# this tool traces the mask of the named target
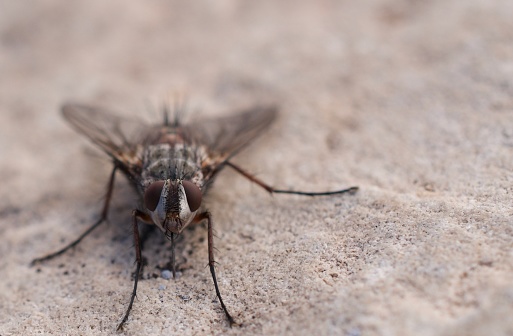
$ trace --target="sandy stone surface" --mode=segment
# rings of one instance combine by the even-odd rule
[[[150,235],[144,253],[147,263],[133,310],[123,334],[130,335],[459,335],[513,335],[513,204],[513,1],[507,0],[392,1],[161,1],[49,1],[0,1],[0,334],[1,335],[112,335],[128,304],[135,262],[129,216],[137,203],[124,178],[118,178],[109,220],[71,252],[36,267],[28,266],[32,259],[59,248],[82,233],[99,215],[110,170],[109,160],[66,124],[58,111],[63,102],[75,101],[98,104],[158,123],[160,104],[186,94],[191,119],[228,114],[255,103],[273,101],[280,105],[280,118],[263,137],[235,158],[235,162],[276,187],[321,191],[359,185],[357,195],[311,198],[281,195],[272,196],[228,169],[219,176],[206,204],[215,218],[218,276],[225,302],[240,326],[229,328],[216,298],[208,269],[205,225],[186,231],[177,253],[183,271],[177,281],[161,278],[160,269],[170,260],[169,244],[158,234]]]

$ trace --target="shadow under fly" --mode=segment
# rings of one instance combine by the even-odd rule
[[[231,159],[242,149],[266,130],[276,118],[278,109],[274,106],[256,106],[231,116],[206,120],[189,124],[182,124],[180,119],[182,110],[176,109],[173,120],[169,121],[168,110],[164,108],[164,119],[162,124],[154,125],[147,125],[138,120],[119,117],[100,108],[77,104],[65,104],[62,109],[63,116],[77,131],[88,138],[112,159],[113,167],[108,184],[106,197],[100,217],[97,221],[75,240],[58,251],[33,260],[32,264],[46,261],[62,254],[76,245],[107,219],[116,174],[119,170],[127,177],[133,187],[140,196],[141,205],[132,212],[132,222],[136,261],[136,268],[133,288],[127,309],[117,328],[119,331],[127,321],[136,296],[138,282],[143,264],[142,247],[139,231],[140,223],[155,225],[171,242],[171,261],[173,276],[176,277],[174,255],[176,239],[189,224],[207,221],[208,262],[217,298],[231,327],[236,323],[223,301],[216,278],[214,257],[213,224],[212,215],[202,207],[202,200],[217,174],[225,167],[229,167],[271,193],[292,194],[310,196],[323,196],[357,192],[358,187],[326,192],[307,192],[275,189],[233,163]]]

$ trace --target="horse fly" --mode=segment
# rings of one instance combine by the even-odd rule
[[[175,277],[174,244],[176,238],[189,224],[207,220],[208,263],[217,298],[231,327],[235,322],[222,299],[216,277],[215,269],[213,235],[213,223],[211,214],[202,208],[202,199],[218,173],[225,167],[229,167],[271,193],[293,194],[311,196],[331,195],[356,192],[358,187],[326,192],[306,192],[275,189],[242,169],[231,161],[236,154],[269,127],[278,114],[275,106],[255,106],[236,115],[189,124],[181,124],[179,108],[175,114],[173,121],[169,121],[167,109],[164,109],[164,123],[157,125],[147,125],[138,120],[123,118],[95,107],[76,104],[65,104],[62,109],[64,118],[80,133],[88,138],[112,159],[113,166],[102,211],[99,219],[73,242],[55,252],[33,260],[32,264],[48,260],[62,254],[77,244],[107,219],[108,211],[113,189],[116,172],[121,171],[128,179],[141,198],[141,205],[133,211],[132,222],[136,261],[136,268],[133,288],[127,309],[117,328],[119,331],[127,321],[135,299],[142,266],[141,243],[139,235],[139,222],[155,225],[171,241],[173,277]]]

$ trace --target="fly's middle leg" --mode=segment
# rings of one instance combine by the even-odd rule
[[[337,190],[333,191],[317,192],[312,192],[300,191],[277,189],[270,186],[251,174],[231,162],[227,161],[225,164],[233,169],[240,174],[258,185],[263,188],[270,193],[293,194],[297,195],[310,196],[322,196],[335,195],[347,193],[354,194],[359,188],[355,186],[345,189]]]

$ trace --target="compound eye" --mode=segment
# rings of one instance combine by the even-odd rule
[[[146,190],[144,194],[144,202],[147,209],[153,212],[156,208],[160,200],[161,195],[164,184],[164,181],[156,181],[151,184]]]
[[[200,207],[202,199],[202,194],[200,189],[193,183],[189,181],[183,181],[182,184],[184,188],[186,196],[190,211],[193,212],[197,210]]]

